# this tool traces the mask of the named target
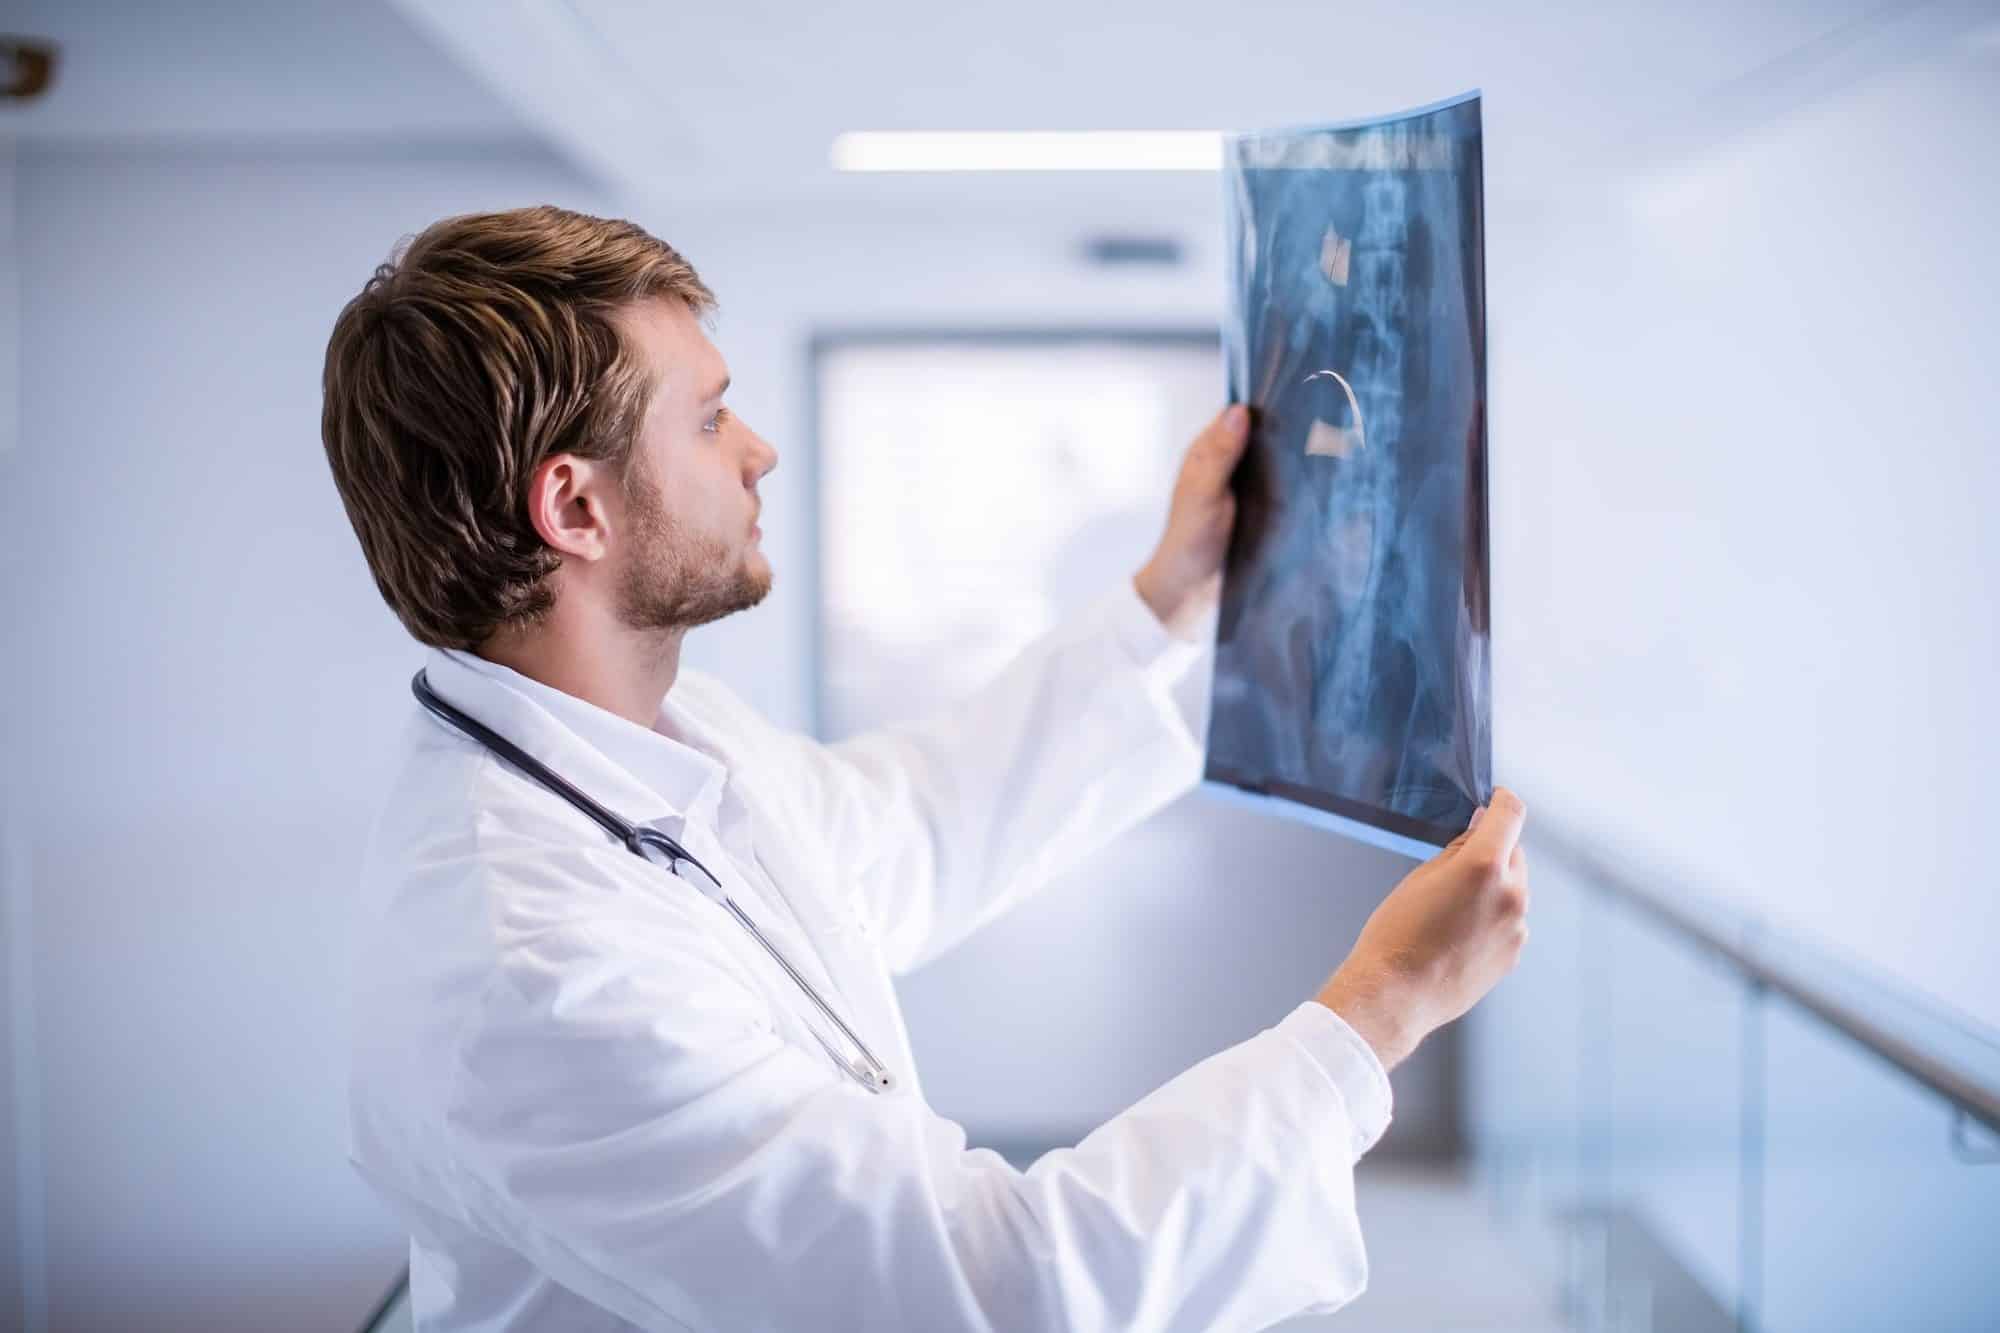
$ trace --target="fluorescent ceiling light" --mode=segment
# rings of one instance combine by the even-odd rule
[[[852,172],[1139,171],[1218,171],[1222,162],[1222,135],[1216,131],[982,131],[978,132],[849,132],[834,138],[829,159],[836,170]]]

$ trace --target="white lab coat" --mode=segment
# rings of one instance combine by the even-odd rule
[[[406,752],[370,848],[361,910],[351,1102],[351,1160],[410,1229],[412,1299],[419,1329],[885,1330],[1246,1330],[1349,1302],[1366,1283],[1351,1168],[1388,1121],[1389,1088],[1371,1051],[1329,1010],[1313,1002],[1177,1077],[1083,1139],[1018,1171],[926,1105],[890,976],[934,956],[1196,780],[1200,746],[1168,689],[1198,653],[1171,640],[1127,586],[1026,652],[1001,678],[949,716],[828,747],[772,726],[711,678],[684,671],[661,718],[688,746],[631,726],[662,762],[626,745],[621,764],[488,664],[434,652],[426,663],[432,686],[625,817],[675,835],[705,862],[895,1074],[896,1090],[874,1095],[839,1072],[797,1016],[808,1002],[738,924],[695,888],[632,856],[585,817],[413,706]]]

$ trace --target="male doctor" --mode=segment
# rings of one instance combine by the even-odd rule
[[[409,1228],[415,1325],[424,1330],[1249,1330],[1353,1300],[1367,1279],[1351,1171],[1390,1118],[1386,1071],[1510,970],[1526,936],[1521,803],[1502,790],[1463,837],[1393,890],[1317,997],[1156,1090],[1074,1146],[1017,1171],[928,1107],[890,979],[947,949],[1197,780],[1201,748],[1168,688],[1197,662],[1233,514],[1227,482],[1246,437],[1241,410],[1225,412],[1192,442],[1160,543],[1144,567],[947,716],[829,746],[769,724],[716,680],[679,669],[686,631],[759,602],[773,576],[759,543],[757,486],[778,455],[726,405],[729,371],[702,326],[712,296],[682,256],[635,226],[545,207],[443,220],[381,267],[337,318],[324,369],[323,439],[335,481],[382,596],[427,652],[423,668],[435,693],[624,819],[674,838],[720,882],[720,891],[636,856],[578,809],[416,703],[365,875],[351,1094],[352,1160]],[[815,989],[887,1071],[886,1088],[853,1076],[801,981]],[[721,901],[725,894],[799,974],[795,979]]]

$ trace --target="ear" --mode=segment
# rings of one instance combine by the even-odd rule
[[[606,503],[607,485],[615,481],[600,464],[568,454],[556,454],[540,463],[531,477],[527,498],[529,519],[542,540],[564,557],[588,562],[603,558],[609,548],[610,516]]]

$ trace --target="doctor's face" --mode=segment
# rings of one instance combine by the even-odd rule
[[[690,310],[679,301],[653,300],[633,305],[616,316],[621,335],[652,376],[654,388],[625,474],[623,539],[616,555],[619,615],[633,629],[671,629],[698,626],[757,604],[770,589],[773,571],[759,544],[757,483],[776,466],[777,453],[723,403],[729,377],[725,361]]]

